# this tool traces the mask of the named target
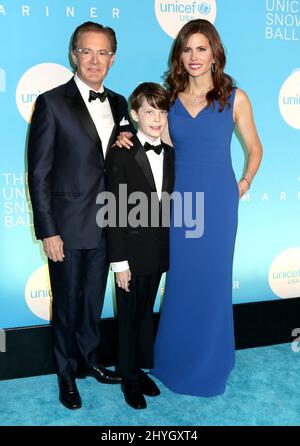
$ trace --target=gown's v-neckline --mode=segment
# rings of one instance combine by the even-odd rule
[[[180,99],[178,95],[177,98],[182,107],[188,116],[190,118],[194,120],[197,119],[198,116],[201,115],[202,112],[206,109],[207,109],[207,105],[205,106],[201,109],[200,109],[198,113],[194,116],[191,114],[183,103],[181,99]]]

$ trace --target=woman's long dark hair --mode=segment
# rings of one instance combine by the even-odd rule
[[[216,29],[209,21],[202,19],[198,19],[187,22],[179,32],[172,49],[170,61],[170,69],[167,74],[166,81],[170,90],[172,104],[176,100],[178,93],[183,91],[187,88],[189,80],[188,73],[184,68],[181,61],[181,57],[184,49],[190,36],[196,33],[201,33],[208,39],[211,46],[215,63],[215,71],[212,73],[214,88],[207,93],[206,98],[208,103],[207,108],[215,101],[218,101],[220,105],[220,112],[224,110],[230,96],[234,85],[233,79],[228,75],[224,73],[224,69],[226,62],[225,52],[219,35]]]

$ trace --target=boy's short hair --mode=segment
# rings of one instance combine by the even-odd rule
[[[169,111],[170,107],[170,98],[169,94],[166,89],[161,86],[160,84],[152,82],[145,82],[140,84],[133,92],[130,97],[130,104],[132,109],[137,113],[142,104],[143,98],[145,98],[151,107],[161,110]]]

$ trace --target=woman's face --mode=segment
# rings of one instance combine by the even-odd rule
[[[182,63],[185,69],[191,77],[196,77],[211,73],[211,66],[214,60],[212,49],[208,39],[204,35],[200,33],[195,33],[190,36],[187,41],[182,53],[181,58]]]

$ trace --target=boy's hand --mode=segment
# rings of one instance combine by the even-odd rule
[[[116,282],[118,287],[121,288],[125,289],[125,291],[130,292],[129,287],[129,283],[131,279],[131,273],[130,269],[125,270],[127,271],[117,272],[116,275]]]
[[[125,147],[128,149],[130,149],[133,144],[131,141],[131,139],[133,135],[131,132],[121,132],[117,138],[116,142],[113,144],[120,148],[124,148]]]

